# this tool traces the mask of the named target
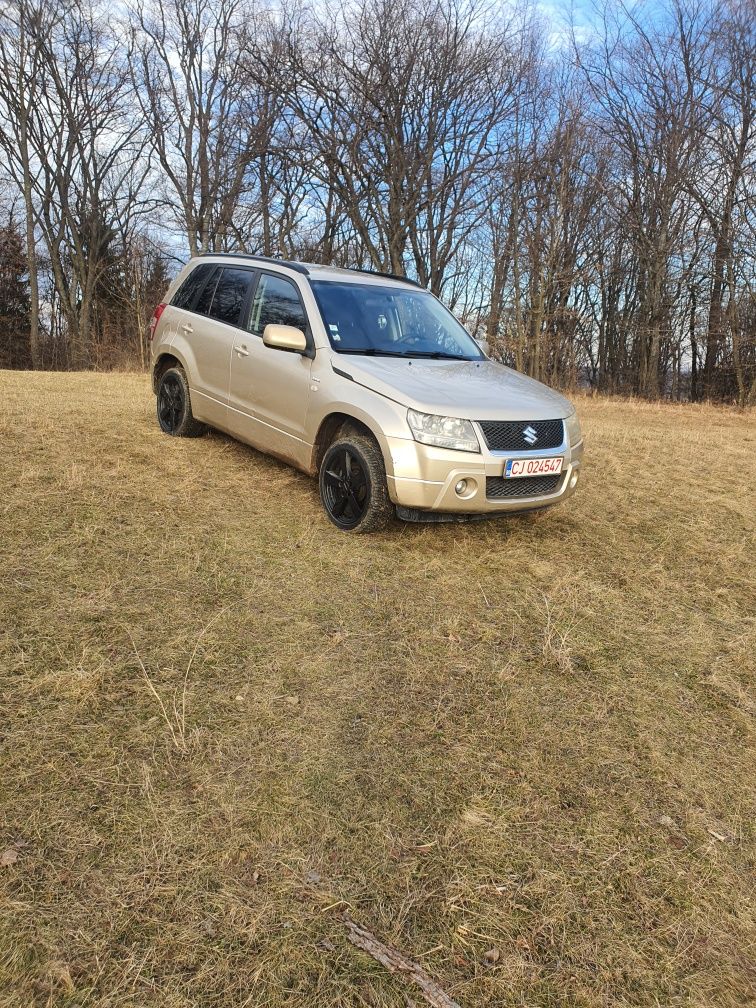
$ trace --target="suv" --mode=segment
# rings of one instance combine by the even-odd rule
[[[433,295],[404,277],[238,254],[210,254],[192,259],[175,280],[151,320],[152,376],[160,428],[172,436],[198,436],[210,425],[319,478],[320,497],[328,517],[339,529],[364,533],[383,528],[394,514],[406,520],[446,520],[523,511],[559,503],[575,491],[583,452],[581,429],[573,406],[564,397],[540,383],[489,359],[480,345]]]

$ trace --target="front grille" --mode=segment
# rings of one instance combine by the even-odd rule
[[[555,493],[564,474],[550,474],[541,476],[512,478],[496,477],[487,477],[486,482],[486,498],[524,498],[549,495]]]
[[[563,421],[559,420],[521,421],[479,421],[488,448],[493,451],[525,451],[557,448],[564,442]],[[534,430],[537,438],[533,443],[527,440],[524,433],[529,427]]]

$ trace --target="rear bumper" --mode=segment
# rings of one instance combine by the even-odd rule
[[[424,445],[411,440],[388,438],[392,473],[387,476],[389,495],[394,503],[404,508],[456,514],[490,514],[526,511],[559,503],[573,495],[578,484],[583,454],[583,441],[572,447],[565,443],[558,449],[546,451],[499,453],[484,452],[479,454],[451,451]],[[487,478],[501,478],[507,458],[555,457],[564,458],[562,473],[551,492],[536,495],[501,498],[487,497]],[[462,480],[467,480],[467,487],[461,495],[454,488]]]

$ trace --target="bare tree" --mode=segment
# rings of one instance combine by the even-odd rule
[[[249,48],[256,13],[245,0],[168,0],[164,3],[140,2],[133,8],[132,51],[137,95],[149,132],[149,141],[160,167],[172,214],[187,239],[190,255],[225,247],[234,237],[234,219],[244,198],[248,196],[249,178],[256,160],[262,158],[261,145],[270,133],[270,112],[264,108],[253,115],[243,57]]]
[[[35,170],[29,138],[29,128],[40,70],[39,52],[33,41],[41,10],[25,0],[18,0],[17,4],[9,4],[0,11],[0,116],[0,145],[6,160],[6,168],[22,193],[24,208],[25,250],[29,280],[30,305],[29,310],[29,338],[31,363],[34,368],[42,367],[39,309],[39,274],[35,233],[34,178]]]
[[[596,125],[611,137],[615,153],[615,171],[611,196],[621,230],[632,240],[638,267],[638,310],[635,320],[635,366],[638,392],[654,398],[660,393],[662,343],[671,333],[671,283],[670,270],[689,212],[683,197],[699,155],[701,138],[707,132],[710,113],[707,99],[711,84],[710,12],[695,1],[673,0],[671,23],[659,27],[641,22],[631,9],[620,5],[621,16],[612,22],[610,12],[605,15],[601,40],[594,49],[576,49],[585,81],[596,104]]]
[[[500,148],[499,128],[505,120],[519,76],[521,35],[512,26],[490,23],[474,5],[465,8],[443,0],[425,0],[419,5],[407,1],[364,0],[343,20],[316,19],[292,43],[292,104],[309,140],[314,178],[333,196],[358,237],[367,261],[375,268],[403,274],[410,262],[419,280],[437,293],[442,290],[446,271],[483,212],[482,180],[493,164]]]
[[[15,102],[14,134],[26,141],[15,156],[17,177],[22,178],[27,214],[27,235],[37,227],[44,242],[67,333],[72,367],[87,367],[90,362],[90,326],[94,293],[120,202],[131,203],[142,183],[138,178],[130,188],[125,182],[133,177],[133,162],[139,157],[138,128],[127,116],[127,78],[123,51],[107,32],[105,21],[77,0],[63,5],[43,2],[36,7],[20,9],[16,25],[34,59],[25,72],[26,98]]]
[[[744,405],[756,393],[756,373],[748,379],[744,368],[742,323],[738,309],[738,287],[744,284],[753,291],[753,233],[749,233],[748,209],[753,213],[754,149],[756,138],[756,6],[752,1],[729,4],[712,33],[717,75],[711,99],[712,115],[706,145],[701,145],[702,158],[690,180],[690,187],[706,223],[712,245],[710,301],[701,387],[694,389],[694,395],[711,396],[717,393],[717,367],[726,355],[729,336],[733,374],[737,383],[739,401]],[[749,274],[736,280],[740,263]],[[738,235],[745,230],[746,244],[739,247]]]
[[[352,0],[343,10],[296,0],[265,10],[254,0],[137,0],[114,19],[101,0],[3,0],[0,14],[0,176],[21,214],[29,292],[29,343],[33,364],[106,367],[128,359],[146,365],[141,328],[165,271],[166,255],[233,249],[411,274],[448,302],[476,332],[486,333],[499,358],[543,380],[568,386],[582,380],[605,392],[725,398],[745,404],[756,398],[756,169],[754,0],[675,0],[631,5],[628,0],[597,0],[591,34],[570,46],[555,46],[527,3],[492,9],[482,0]]]

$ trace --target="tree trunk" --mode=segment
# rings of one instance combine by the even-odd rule
[[[39,319],[39,292],[38,269],[35,236],[35,216],[32,192],[32,180],[30,164],[28,136],[28,114],[26,100],[26,83],[23,77],[23,56],[26,50],[26,39],[23,10],[20,23],[19,51],[21,55],[19,62],[18,90],[19,102],[19,152],[22,164],[22,183],[25,218],[26,253],[30,293],[30,321],[29,339],[32,368],[36,370],[42,368]]]

